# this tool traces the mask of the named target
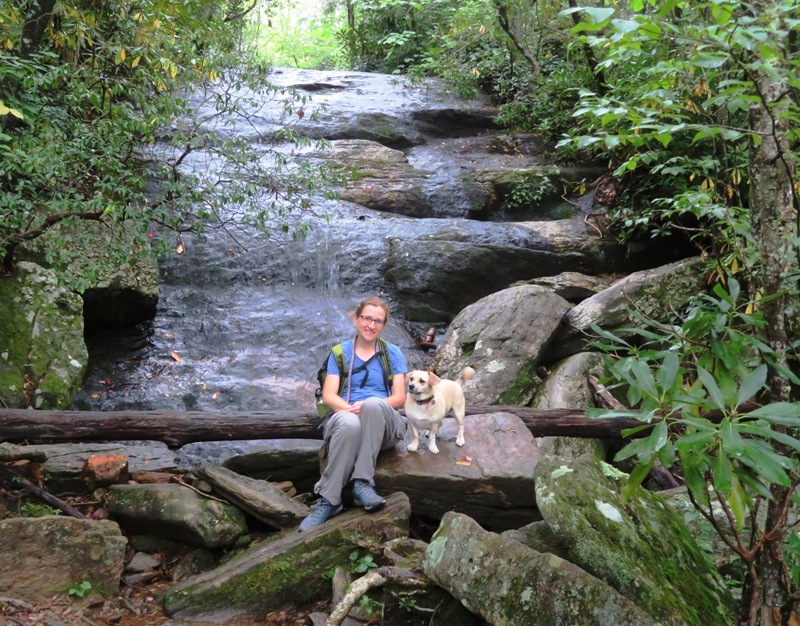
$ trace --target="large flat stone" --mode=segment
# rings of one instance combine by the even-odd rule
[[[519,418],[509,413],[498,412],[484,415],[467,416],[465,428],[465,447],[455,446],[457,427],[455,419],[447,418],[437,437],[439,455],[430,454],[427,449],[427,439],[423,437],[419,452],[409,453],[403,441],[393,451],[379,455],[375,480],[377,489],[383,493],[402,491],[408,495],[414,515],[438,520],[449,511],[465,513],[488,529],[500,531],[519,527],[541,519],[535,502],[534,470],[539,457],[538,447],[531,433]]]

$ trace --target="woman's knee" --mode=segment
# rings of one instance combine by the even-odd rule
[[[366,413],[377,415],[383,413],[384,407],[388,406],[384,399],[376,397],[371,397],[364,400],[362,404],[361,411],[362,415]]]
[[[361,423],[359,417],[349,412],[343,411],[335,414],[332,418],[329,434],[330,438],[344,438],[348,439],[353,438],[360,438],[361,432]]]

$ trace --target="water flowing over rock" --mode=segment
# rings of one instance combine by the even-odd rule
[[[329,346],[354,333],[346,313],[364,296],[381,293],[393,304],[393,317],[383,336],[402,347],[411,367],[428,367],[431,357],[417,347],[424,324],[445,325],[468,305],[515,282],[571,271],[594,275],[621,270],[625,256],[611,237],[601,237],[583,221],[589,207],[566,201],[552,184],[593,175],[592,168],[563,168],[552,163],[552,148],[532,135],[515,136],[492,127],[493,107],[484,99],[466,102],[435,80],[412,86],[397,77],[351,72],[315,72],[304,70],[276,70],[271,77],[279,87],[296,90],[306,101],[287,107],[282,97],[265,98],[244,92],[252,118],[219,119],[211,104],[193,95],[197,120],[208,132],[250,139],[260,151],[276,150],[294,162],[337,162],[357,172],[338,200],[315,198],[311,210],[290,216],[290,224],[310,226],[310,237],[297,241],[275,228],[269,237],[252,229],[231,227],[225,232],[209,230],[201,235],[183,235],[184,255],[167,254],[160,258],[160,297],[154,321],[127,331],[91,334],[92,363],[76,407],[95,410],[136,409],[219,410],[305,408],[312,407],[315,373]],[[330,141],[328,146],[290,147],[276,137],[288,124],[293,132]],[[182,167],[202,172],[213,166],[211,157],[199,151],[184,160]],[[508,205],[516,184],[537,192],[520,205]],[[513,170],[525,171],[515,183],[508,178]]]

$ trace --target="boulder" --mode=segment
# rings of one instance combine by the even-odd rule
[[[537,502],[545,522],[561,544],[567,546],[570,561],[592,573],[666,625],[704,626],[708,624],[731,625],[735,623],[735,606],[732,596],[714,566],[697,545],[683,521],[658,495],[639,487],[629,501],[624,501],[620,492],[629,477],[611,466],[588,456],[564,461],[551,457],[543,458],[535,469]]]
[[[462,514],[448,513],[435,533],[425,554],[424,573],[460,601],[468,609],[494,626],[571,626],[575,624],[606,626],[634,625],[639,626],[656,626],[658,621],[606,584],[580,568],[554,554],[537,552],[511,539],[484,530],[473,520]]]
[[[70,588],[76,587],[85,581],[91,584],[91,592],[109,596],[119,592],[119,583],[123,568],[127,541],[114,521],[103,520],[97,521],[56,516],[45,516],[34,518],[13,518],[0,520],[0,596],[12,597],[34,602],[45,600],[58,593],[67,595]]]
[[[538,392],[531,406],[541,409],[566,409],[585,410],[595,407],[593,391],[588,382],[590,374],[600,379],[605,373],[603,358],[599,353],[583,352],[569,357],[555,365],[548,375]],[[603,441],[598,439],[571,437],[544,437],[539,443],[542,455],[551,455],[561,459],[578,457],[588,453],[601,460],[605,458],[606,446]]]
[[[0,279],[0,356],[0,405],[10,407],[45,409],[69,409],[82,381],[87,365],[88,355],[83,336],[83,303],[78,295],[59,286],[56,275],[36,264],[22,261],[18,263],[10,277]]]
[[[624,327],[642,327],[643,323],[630,317],[631,308],[650,319],[658,321],[668,320],[685,307],[695,295],[702,292],[705,264],[701,258],[693,257],[651,269],[635,272],[613,283],[607,288],[577,305],[564,317],[563,324],[546,355],[547,362],[557,361],[586,348],[586,334],[591,335],[591,326],[596,325],[608,331],[617,332],[624,338],[631,336],[620,329]]]
[[[285,531],[247,549],[213,570],[188,579],[168,591],[163,602],[167,613],[177,619],[220,623],[244,616],[262,616],[270,611],[290,605],[299,606],[330,596],[330,584],[324,574],[339,565],[349,562],[352,551],[360,548],[365,542],[382,543],[408,534],[408,521],[412,509],[405,494],[395,493],[386,498],[386,506],[378,512],[367,514],[361,509],[347,511],[306,532]]]
[[[275,529],[281,529],[296,526],[310,511],[308,506],[288,496],[278,487],[268,482],[243,476],[224,468],[210,464],[202,464],[193,469],[194,474],[207,482],[228,501]]]
[[[576,304],[606,289],[614,281],[608,276],[592,276],[576,272],[567,271],[554,276],[539,277],[529,280],[527,284],[538,285],[552,289],[555,293],[571,303]]]
[[[596,274],[618,271],[622,266],[621,246],[607,238],[601,238],[580,220],[565,220],[495,224],[467,221],[451,225],[449,221],[431,220],[430,233],[412,237],[396,236],[388,240],[388,257],[384,251],[384,276],[391,282],[403,309],[404,316],[410,321],[429,322],[450,321],[463,309],[483,297],[501,290],[514,283],[568,271]]]
[[[482,404],[500,403],[525,405],[532,399],[542,381],[537,371],[540,359],[565,313],[570,309],[569,303],[543,287],[525,285],[506,289],[485,297],[464,309],[453,321],[439,344],[434,362],[436,372],[454,380],[466,365],[476,370],[473,378],[465,386],[465,394],[468,402]]]
[[[415,516],[437,520],[449,511],[459,511],[471,516],[487,528],[500,531],[521,526],[540,519],[534,496],[533,472],[539,456],[535,440],[522,421],[511,413],[497,413],[467,416],[465,426],[465,447],[455,446],[457,425],[454,419],[446,417],[437,437],[439,455],[430,454],[427,449],[427,438],[422,435],[419,452],[409,453],[404,441],[392,451],[379,454],[375,477],[376,488],[382,493],[401,491],[408,496]]]
[[[205,497],[183,485],[176,484],[112,485],[109,489],[108,513],[111,518],[116,520],[129,532],[149,532],[167,538],[175,539],[195,546],[213,548],[230,546],[248,529],[244,515],[238,508],[227,503]]]
[[[544,553],[551,553],[565,560],[569,560],[569,556],[567,546],[563,545],[544,520],[540,520],[526,525],[517,529],[510,529],[499,533],[502,537],[516,541],[528,547],[537,552]]]

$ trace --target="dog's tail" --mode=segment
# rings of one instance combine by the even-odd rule
[[[466,366],[462,372],[460,377],[455,381],[463,387],[464,384],[472,378],[475,372],[473,368]]]

